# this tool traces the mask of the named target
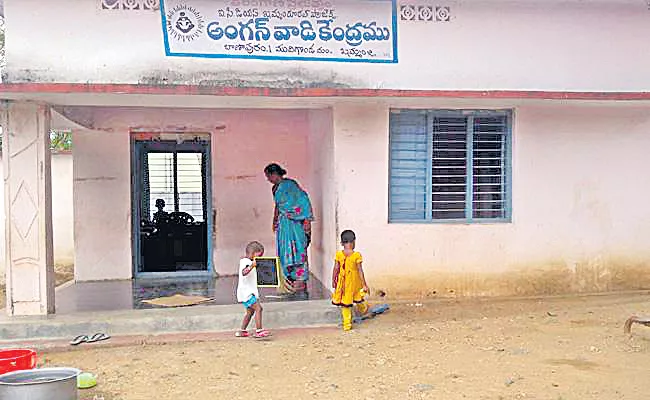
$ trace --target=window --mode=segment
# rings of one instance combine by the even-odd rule
[[[417,222],[421,221],[444,222],[459,222],[510,221],[510,149],[511,111],[444,111],[392,110],[390,117],[390,188],[389,221],[394,222]]]
[[[198,152],[159,152],[161,153],[151,152],[147,155],[147,176],[149,188],[149,212],[150,216],[157,211],[155,204],[155,199],[163,199],[167,206],[166,211],[176,211],[187,212],[200,222],[204,221],[203,196],[203,181],[202,174],[203,154]]]

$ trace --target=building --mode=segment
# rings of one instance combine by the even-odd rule
[[[233,274],[244,243],[253,238],[272,246],[272,199],[261,169],[269,162],[278,161],[310,192],[316,213],[310,269],[327,283],[339,231],[349,228],[356,230],[371,284],[394,293],[477,295],[539,294],[643,288],[648,286],[650,214],[646,205],[650,184],[643,171],[650,145],[650,8],[643,0],[401,0],[47,0],[5,0],[7,69],[2,86],[6,193],[8,310],[12,315],[53,312],[50,157],[46,149],[48,127],[73,130],[75,280],[129,279],[149,275]],[[195,218],[185,249],[201,241],[182,268],[147,268],[143,259],[166,247],[145,242],[147,223],[158,198]]]

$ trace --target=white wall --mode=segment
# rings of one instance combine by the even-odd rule
[[[74,257],[73,226],[72,179],[73,162],[71,154],[52,154],[52,187],[53,205],[52,209],[54,257],[55,264],[60,265],[73,265]],[[5,261],[5,230],[0,228],[0,275],[4,275]],[[0,215],[0,222],[4,228],[4,195],[0,195],[0,209],[2,212]],[[4,185],[0,185],[0,194],[4,193]],[[3,167],[0,162],[0,177],[3,173]]]
[[[72,188],[73,172],[73,159],[71,154],[54,154],[52,157],[52,212],[53,228],[54,260],[56,265],[71,265],[74,261],[74,242],[73,219],[73,192]]]
[[[331,277],[331,268],[333,264],[333,258],[337,244],[337,223],[336,206],[337,202],[334,181],[335,175],[332,109],[327,109],[321,110],[311,110],[309,114],[310,132],[309,141],[311,185],[312,189],[310,193],[315,219],[312,225],[312,232],[313,242],[310,248],[311,253],[310,268],[311,272],[328,287]]]
[[[156,84],[180,83],[226,86],[285,87],[336,87],[410,89],[489,89],[587,91],[650,91],[650,46],[646,43],[650,33],[647,4],[641,0],[537,0],[521,1],[499,0],[451,0],[437,3],[409,1],[399,2],[406,4],[446,5],[451,8],[452,21],[446,23],[400,22],[398,29],[399,64],[375,65],[354,63],[196,59],[166,57],[164,53],[160,13],[156,11],[127,11],[101,10],[97,0],[5,0],[7,36],[7,78],[13,82],[147,83]],[[66,21],[53,28],[52,21]]]
[[[115,132],[83,130],[73,130],[74,180],[74,202],[75,280],[80,281],[111,279],[129,279],[132,275],[132,261],[130,236],[131,228],[131,207],[130,184],[131,175],[130,160],[129,136]]]
[[[469,294],[534,294],[650,287],[650,248],[646,240],[650,235],[650,212],[647,206],[650,184],[644,172],[650,147],[650,109],[615,106],[530,105],[515,108],[513,144],[513,223],[475,224],[388,224],[388,105],[369,102],[365,105],[342,104],[334,108],[334,121],[339,229],[354,229],[358,235],[358,247],[364,256],[366,273],[375,286],[387,288],[395,293],[438,294],[450,292]],[[426,107],[426,100],[421,100],[419,106]]]

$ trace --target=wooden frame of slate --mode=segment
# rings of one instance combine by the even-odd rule
[[[271,287],[276,288],[280,286],[280,263],[278,257],[256,257],[257,287]]]

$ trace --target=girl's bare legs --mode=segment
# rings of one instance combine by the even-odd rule
[[[254,312],[255,316],[255,321],[257,331],[262,329],[262,313],[263,309],[259,301],[258,300],[251,308]],[[250,322],[250,317],[249,320]]]
[[[245,331],[247,330],[253,315],[254,311],[253,307],[251,307],[246,309],[246,313],[242,322],[241,331]]]

